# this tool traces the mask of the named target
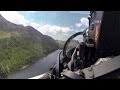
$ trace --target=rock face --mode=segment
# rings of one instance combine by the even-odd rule
[[[55,50],[59,48],[59,46],[53,38],[49,36],[45,35],[44,35],[38,31],[34,28],[30,26],[23,27],[25,26],[15,24],[8,21],[3,17],[0,14],[0,57],[0,75],[4,75],[3,76],[8,74],[19,69],[23,66],[27,64],[36,60],[37,59],[42,57]]]

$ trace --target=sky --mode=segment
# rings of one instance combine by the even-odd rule
[[[89,11],[0,11],[0,13],[4,18],[13,23],[22,25],[27,26],[31,26],[33,27],[43,34],[48,35],[57,40],[67,40],[68,38],[68,37],[77,32],[82,31],[86,28],[88,27],[88,21],[87,16],[88,18]]]

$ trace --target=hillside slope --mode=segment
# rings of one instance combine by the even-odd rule
[[[6,76],[11,73],[12,73],[21,69],[25,66],[30,64],[31,63],[35,61],[39,58],[41,58],[51,52],[57,49],[58,49],[59,46],[58,45],[54,39],[46,35],[44,35],[32,27],[30,26],[25,27],[21,25],[17,25],[8,21],[3,17],[0,14],[0,76]]]

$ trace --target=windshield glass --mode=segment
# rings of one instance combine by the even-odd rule
[[[34,76],[36,76],[45,72],[54,64],[58,54],[61,49],[62,51],[65,42],[70,36],[78,32],[82,31],[86,28],[88,27],[88,19],[89,11],[0,11],[0,78],[28,78]],[[79,36],[74,39],[69,45],[69,49],[75,47],[78,43],[82,41],[82,36]]]

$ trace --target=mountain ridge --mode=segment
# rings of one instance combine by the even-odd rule
[[[24,66],[28,65],[33,62],[37,60],[58,49],[59,47],[59,46],[53,38],[47,35],[44,35],[40,32],[31,26],[25,26],[19,25],[12,23],[11,22],[6,20],[3,16],[0,15],[0,57],[0,76],[3,77],[8,75],[14,72],[19,70]]]

